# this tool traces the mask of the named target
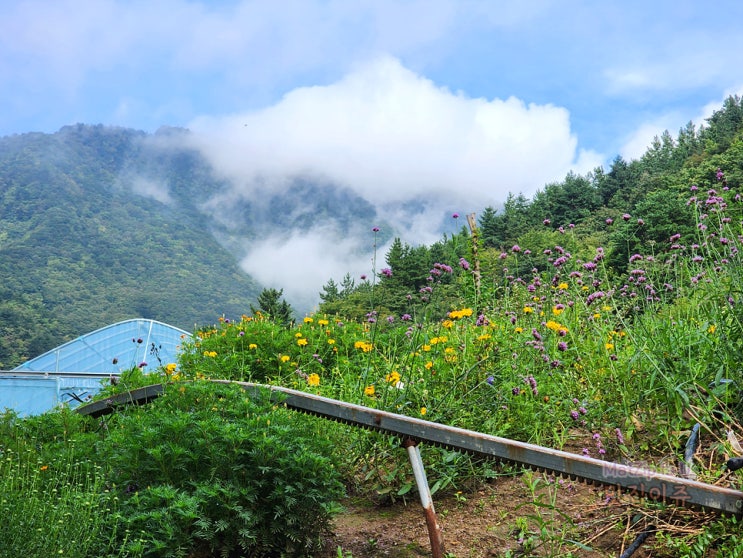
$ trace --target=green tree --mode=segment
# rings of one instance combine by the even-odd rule
[[[258,312],[264,313],[276,322],[285,325],[290,325],[293,319],[293,310],[290,304],[286,300],[282,298],[283,294],[283,289],[265,288],[257,297],[258,309],[251,305],[251,310],[254,314]]]

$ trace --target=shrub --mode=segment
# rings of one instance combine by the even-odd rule
[[[233,555],[268,556],[301,555],[318,549],[335,508],[334,500],[344,492],[333,463],[327,456],[330,452],[329,443],[319,435],[313,420],[287,411],[268,400],[252,400],[240,387],[202,382],[178,382],[169,384],[164,395],[148,406],[127,409],[110,421],[108,436],[99,443],[99,452],[108,462],[112,480],[124,498],[122,512],[126,526],[132,532],[146,531],[145,556]]]

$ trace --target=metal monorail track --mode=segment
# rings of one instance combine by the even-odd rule
[[[218,383],[235,384],[250,392],[270,392],[272,399],[283,404],[290,409],[351,425],[377,431],[398,437],[408,444],[420,442],[501,461],[522,465],[535,470],[547,472],[592,484],[598,484],[619,489],[623,492],[657,501],[739,515],[743,514],[743,492],[663,473],[648,468],[604,461],[585,456],[445,425],[349,403],[282,387],[223,380],[212,380]],[[78,408],[78,412],[95,417],[112,412],[121,404],[144,404],[162,394],[164,389],[161,383],[93,402]]]

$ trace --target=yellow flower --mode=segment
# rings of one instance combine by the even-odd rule
[[[208,357],[215,358],[217,355],[216,351],[205,351],[203,354]]]
[[[595,313],[594,315],[593,313],[593,318],[595,319],[599,319],[601,318],[601,314],[599,313]]]
[[[420,413],[423,417],[427,412],[427,411],[426,407],[422,407],[421,406]]]
[[[564,312],[564,308],[558,308],[556,305],[552,310],[553,315],[558,316],[562,313]]]
[[[331,345],[335,344],[335,340],[333,339],[329,339],[328,338],[327,343]]]
[[[457,351],[452,347],[446,347],[444,352],[447,354],[453,354]]]
[[[250,349],[248,350],[253,350],[257,349],[257,344],[253,343],[251,343],[248,348]]]
[[[313,318],[309,317],[306,317],[303,319],[304,323],[312,323],[314,321]]]
[[[431,350],[431,346],[426,344],[422,346],[422,350],[425,352],[429,352]]]
[[[425,363],[424,367],[428,370],[429,370],[433,367],[433,363],[430,361],[429,361]]]
[[[610,306],[604,305],[603,307],[602,305],[602,310],[608,312],[612,310],[612,307]]]
[[[166,365],[165,370],[166,375],[170,375],[174,373],[176,369],[177,365],[174,363],[170,363]]]
[[[49,468],[48,465],[44,465],[40,467],[40,471],[45,471]]]
[[[364,392],[365,395],[370,397],[374,396],[375,392],[375,388],[374,385],[369,385],[365,387]]]
[[[534,311],[535,310],[531,307],[525,307],[524,306],[523,311],[526,314],[533,313]]]
[[[287,355],[282,355],[280,358],[281,362],[284,363],[288,362],[290,359],[291,358]]]
[[[445,320],[442,322],[442,326],[445,328],[449,329],[453,327],[453,321],[451,320]]]
[[[354,347],[363,351],[364,352],[369,352],[372,350],[373,346],[372,344],[364,341],[357,341],[354,343]]]
[[[563,282],[559,284],[557,288],[560,290],[564,290],[568,289],[568,284],[565,282]]]
[[[516,327],[514,331],[515,331],[515,333],[519,334],[523,332],[523,328],[521,327]]]
[[[320,378],[318,374],[314,373],[311,373],[307,378],[307,382],[309,386],[318,386],[320,383]]]
[[[476,338],[480,341],[484,341],[487,340],[491,338],[491,335],[489,334],[483,334],[479,336]]]
[[[707,332],[711,334],[714,334],[716,330],[716,326],[713,324],[708,327]]]
[[[308,340],[304,338],[301,338],[297,339],[297,345],[300,346],[305,346],[308,344]]]
[[[393,384],[397,384],[400,380],[400,374],[396,371],[392,371],[392,372],[386,375],[385,379],[388,383]]]
[[[302,333],[301,332],[297,332],[296,334],[295,332],[295,337],[298,338],[302,337]]]
[[[614,344],[610,343],[606,343],[605,346],[606,349],[609,350],[613,350],[614,348]]]

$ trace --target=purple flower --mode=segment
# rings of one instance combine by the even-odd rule
[[[138,366],[139,368],[143,368],[147,366],[147,362],[146,362],[142,361],[144,362],[140,362]]]
[[[719,167],[716,172],[716,177],[718,181],[720,181],[724,178],[724,174]]]
[[[386,277],[391,277],[392,275],[392,269],[388,268],[384,268],[381,270],[381,274]]]
[[[379,227],[376,227],[376,226],[372,228],[372,232],[376,233],[380,231]]]
[[[622,445],[626,444],[622,433],[620,429],[621,428],[616,428],[615,431],[616,436],[618,444]]]
[[[489,320],[487,318],[484,314],[479,314],[477,319],[476,320],[475,325],[478,326],[485,326],[489,324]]]
[[[459,218],[459,214],[455,212],[455,213],[452,214],[452,218],[454,219],[458,219]]]
[[[362,274],[360,277],[361,280],[364,281],[368,278],[367,277],[365,274]]]
[[[550,225],[551,221],[548,219],[544,219],[543,222],[544,225],[546,226]]]
[[[238,334],[238,336],[242,337],[243,335],[244,337],[245,333],[244,331],[240,331]]]
[[[514,245],[511,249],[513,253],[514,252],[517,253],[521,251],[521,249],[518,245]]]
[[[566,351],[568,347],[568,346],[566,342],[559,342],[557,346],[559,351]]]
[[[491,375],[487,377],[486,382],[490,385],[494,385],[494,376]]]
[[[641,226],[645,224],[643,219],[637,219],[637,224]]]
[[[460,258],[459,263],[460,267],[465,270],[469,270],[470,269],[470,265],[468,261],[464,258]]]
[[[631,217],[631,215],[627,213],[626,213],[622,215],[622,219],[625,221],[628,221]]]
[[[412,320],[412,319],[411,315],[406,313],[401,316],[401,320],[404,321],[408,321]]]
[[[516,387],[512,388],[512,394],[516,396],[518,396],[520,393],[520,389],[519,387]]]
[[[570,415],[573,420],[577,421],[579,417],[579,415],[578,411],[574,410],[571,410]]]
[[[389,314],[386,319],[389,324],[390,324],[394,323],[395,319],[394,316],[390,315]]]
[[[613,223],[613,219],[609,218],[608,217],[605,221],[607,225],[611,225]]]

